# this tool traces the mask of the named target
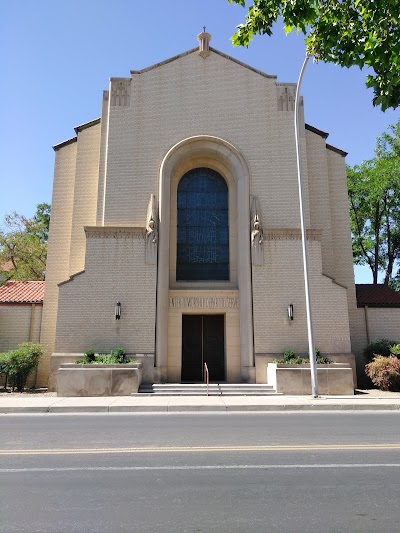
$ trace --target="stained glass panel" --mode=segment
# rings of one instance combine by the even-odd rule
[[[196,168],[185,174],[178,185],[177,201],[178,211],[176,280],[229,280],[229,242],[228,219],[228,189],[224,178],[214,170],[206,168]]]

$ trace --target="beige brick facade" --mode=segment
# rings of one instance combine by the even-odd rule
[[[400,342],[400,309],[397,307],[388,308],[382,307],[370,307],[367,306],[357,309],[358,330],[358,336],[354,348],[354,352],[361,357],[364,349],[371,342],[375,342],[382,339],[387,339],[396,342]]]
[[[50,354],[76,354],[90,348],[103,351],[122,345],[129,353],[155,353],[155,380],[180,381],[182,340],[182,314],[224,314],[226,381],[256,381],[256,361],[291,347],[301,353],[307,353],[307,335],[302,264],[294,128],[294,84],[278,83],[275,77],[261,73],[212,49],[205,58],[196,49],[124,78],[112,78],[103,98],[102,118],[77,128],[77,137],[57,146],[42,336],[48,352],[38,374],[43,383],[48,379]],[[325,355],[350,354],[359,328],[350,322],[357,319],[348,211],[344,153],[326,144],[326,134],[301,122],[301,150],[312,298],[316,345]],[[176,191],[180,179],[188,170],[203,166],[218,171],[227,182],[229,199],[229,281],[180,282],[176,280]],[[151,194],[157,198],[158,264],[146,262],[148,207]],[[262,265],[251,259],[252,205],[258,205],[263,234]],[[122,306],[121,321],[114,320],[114,305],[119,300]],[[294,305],[294,321],[288,320],[287,305]]]
[[[40,340],[42,317],[42,304],[0,304],[0,352],[5,352],[16,348],[19,343],[28,342],[38,343]]]

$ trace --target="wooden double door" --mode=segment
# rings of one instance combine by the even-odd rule
[[[204,369],[204,362],[208,365],[210,382],[216,382],[225,381],[225,362],[224,315],[182,315],[182,367],[181,378],[182,382],[199,382],[203,381]]]

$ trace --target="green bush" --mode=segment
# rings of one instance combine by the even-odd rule
[[[329,358],[325,357],[320,354],[318,355],[316,355],[316,363],[319,364],[332,364],[332,362]]]
[[[95,364],[121,364],[121,361],[119,357],[112,353],[108,354],[100,354],[96,356]]]
[[[400,357],[400,344],[395,344],[390,347],[390,353],[395,356]]]
[[[0,355],[0,373],[6,376],[5,388],[7,385],[8,380],[10,380],[12,385],[13,391],[16,387],[18,391],[22,392],[25,386],[29,374],[37,368],[40,357],[43,353],[44,350],[41,344],[27,343],[20,343],[16,349]]]
[[[364,351],[364,357],[367,363],[371,362],[377,354],[378,355],[388,357],[391,353],[391,347],[397,342],[386,339],[382,339],[368,344]]]
[[[90,362],[95,360],[95,351],[93,350],[87,350],[86,352],[85,350],[84,356],[87,360],[88,361]]]
[[[81,359],[76,361],[76,364],[114,364],[135,363],[138,361],[134,359],[127,360],[125,350],[121,348],[113,349],[109,354],[97,354],[92,350],[86,351],[84,357]]]
[[[117,361],[117,362],[122,364],[125,363],[126,359],[126,354],[124,349],[120,348],[116,348],[116,349],[111,351],[111,355],[115,357]]]
[[[310,364],[310,362],[309,358],[305,358],[297,356],[295,356],[288,359],[279,359],[281,360],[276,359],[273,361],[274,363],[283,364],[299,365],[304,364]],[[316,363],[319,364],[332,364],[332,361],[327,358],[320,355],[316,359]]]
[[[6,389],[7,388],[8,372],[8,368],[5,356],[7,354],[3,353],[0,353],[0,376],[2,376],[2,374],[5,378],[4,388]]]
[[[286,360],[284,358],[283,362],[286,364],[290,364],[295,365],[305,364],[309,363],[309,360],[296,356],[293,357]]]
[[[393,355],[385,356],[377,355],[372,362],[366,365],[365,369],[367,374],[375,386],[382,390],[398,390],[400,383],[400,359]]]
[[[283,355],[283,359],[285,363],[289,364],[293,364],[292,361],[293,360],[297,358],[295,350],[291,349],[292,348],[288,348],[284,350]]]

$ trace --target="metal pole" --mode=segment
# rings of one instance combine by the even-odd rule
[[[306,56],[301,69],[297,85],[295,99],[295,134],[296,144],[297,166],[298,183],[299,193],[300,218],[301,222],[302,247],[305,291],[307,320],[308,339],[311,374],[311,393],[314,398],[318,397],[318,386],[316,366],[316,359],[314,343],[313,328],[312,313],[310,299],[308,270],[307,247],[307,243],[303,205],[302,181],[300,152],[299,133],[299,105],[301,84],[305,69],[310,56]]]

